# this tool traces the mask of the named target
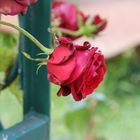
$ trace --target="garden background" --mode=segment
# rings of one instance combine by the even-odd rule
[[[140,21],[139,17],[140,9],[139,10],[140,0],[117,0],[119,1],[111,0],[86,0],[88,1],[81,0],[73,1],[72,2],[76,3],[83,11],[92,15],[99,13],[108,20],[108,28],[96,38],[90,41],[94,45],[99,47],[105,55],[108,70],[104,81],[96,91],[94,94],[89,97],[84,101],[77,103],[70,97],[57,97],[55,93],[59,90],[57,86],[51,85],[51,140],[80,140],[85,139],[89,140],[93,134],[94,139],[103,140],[140,140],[140,108],[139,110],[140,102],[139,90],[140,86],[140,64],[139,66],[140,58]],[[0,93],[0,120],[2,125],[7,128],[22,120],[22,91],[19,90],[18,86],[18,78],[11,86]],[[18,48],[17,46],[19,37],[18,33],[13,30],[1,27],[0,38],[0,82],[3,78],[4,74],[11,66],[14,62]],[[2,19],[18,24],[17,17],[3,16]],[[85,38],[76,40],[81,43]]]

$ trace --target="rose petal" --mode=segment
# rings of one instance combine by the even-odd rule
[[[93,24],[97,25],[102,24],[98,30],[97,33],[105,29],[107,25],[107,20],[103,19],[98,15],[96,15],[93,20]]]
[[[0,13],[7,15],[14,15],[20,13],[25,14],[29,5],[34,3],[38,1],[36,0],[0,0]]]
[[[56,76],[49,72],[48,71],[48,75],[47,76],[49,81],[50,81],[55,84],[60,85],[61,85],[61,81],[59,81],[56,77]]]
[[[14,15],[21,12],[24,14],[26,13],[27,9],[27,7],[22,5],[18,3],[14,0],[0,0],[0,13],[7,15],[10,14],[10,15]]]
[[[70,89],[66,86],[61,86],[61,87],[58,92],[57,95],[59,96],[63,95],[61,96],[67,96],[71,93]]]
[[[37,0],[14,0],[17,2],[23,5],[28,6],[31,4],[33,4],[37,2]]]
[[[53,63],[48,63],[47,66],[48,72],[52,73],[60,82],[61,80],[61,84],[62,84],[67,80],[70,78],[71,74],[73,71],[76,65],[76,62],[75,57],[72,57],[72,58],[64,63],[63,63],[59,65],[51,64]]]
[[[93,92],[98,86],[103,79],[104,77],[104,73],[105,75],[106,70],[104,69],[105,67],[103,63],[105,61],[100,61],[100,57],[101,58],[103,57],[101,56],[100,55],[97,61],[98,62],[98,66],[94,65],[94,61],[91,65],[91,66],[87,72],[86,76],[85,74],[85,79],[87,79],[85,82],[85,84],[83,90],[84,91],[83,94],[84,92],[83,96],[85,97]]]
[[[78,49],[75,53],[76,61],[76,67],[72,73],[70,79],[65,83],[68,84],[72,82],[82,75],[82,74],[86,69],[86,68],[90,62],[92,60],[90,60],[93,55],[94,57],[95,51],[96,53],[97,48],[93,48],[89,51],[90,50],[84,51],[78,51]]]
[[[69,46],[67,45],[72,45],[72,40],[69,38],[63,37],[59,37],[58,40],[60,44],[60,45],[64,45]]]
[[[61,64],[68,60],[73,54],[74,53],[74,49],[73,46],[67,46],[69,47],[62,46],[58,46],[57,49],[56,47],[54,51],[52,55],[51,53],[49,60],[48,61],[48,63],[56,64],[60,64],[61,62]]]
[[[74,4],[66,2],[53,2],[53,7],[52,5],[53,9],[53,14],[54,14],[60,17],[61,19],[61,23],[60,27],[66,28],[72,30],[77,30],[78,28],[78,18],[77,14],[78,14],[77,8]]]
[[[70,87],[71,87],[71,89],[72,95],[75,101],[80,101],[82,98],[82,94],[77,92],[77,90],[75,88],[73,82]]]

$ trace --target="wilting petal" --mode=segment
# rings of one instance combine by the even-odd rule
[[[68,96],[71,92],[71,91],[68,86],[61,86],[61,87],[58,92],[57,95],[60,96]]]

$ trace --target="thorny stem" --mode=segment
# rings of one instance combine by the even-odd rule
[[[41,50],[47,54],[51,54],[53,50],[51,49],[46,48],[45,46],[40,43],[37,39],[28,32],[22,28],[10,23],[4,21],[0,21],[0,24],[11,27],[17,30],[23,34],[28,38]]]

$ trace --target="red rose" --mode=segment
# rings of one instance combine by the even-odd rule
[[[59,28],[60,27],[71,30],[78,30],[79,26],[78,28],[78,19],[79,13],[78,9],[74,4],[66,2],[53,2],[52,7],[53,19],[52,19],[53,21],[58,19],[59,20],[60,20]],[[82,20],[85,21],[86,19],[86,18],[82,12],[80,10],[80,15]]]
[[[106,71],[106,66],[104,60],[104,58],[100,51],[96,50],[98,49],[91,46],[88,42],[85,42],[82,46],[80,45],[74,45],[68,38],[62,37],[59,40],[60,45],[54,49],[54,51],[50,56],[48,60],[47,68],[48,70],[48,79],[53,83],[61,86],[61,87],[57,94],[59,96],[66,96],[72,93],[73,98],[77,101],[84,99],[87,95],[91,94],[103,79]]]
[[[107,24],[107,20],[103,19],[98,15],[96,15],[93,20],[93,24],[95,25],[99,25],[99,27],[96,33],[97,33],[104,30],[106,28]]]
[[[38,1],[36,0],[0,0],[0,13],[7,15],[14,15],[20,13],[25,14],[27,10],[28,6],[29,6],[34,3]]]

